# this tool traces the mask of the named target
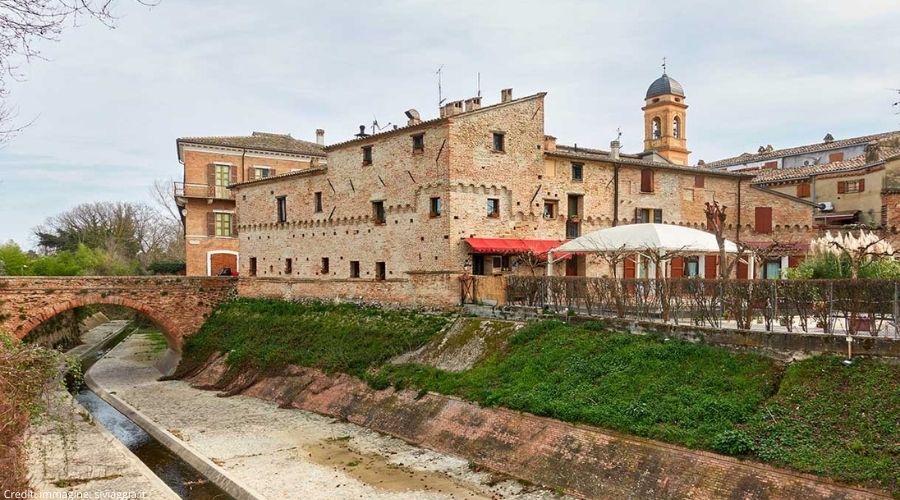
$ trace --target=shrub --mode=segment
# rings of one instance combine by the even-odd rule
[[[753,441],[749,434],[742,430],[727,430],[717,434],[714,438],[712,444],[712,448],[716,451],[726,454],[737,456],[749,454],[753,449]]]

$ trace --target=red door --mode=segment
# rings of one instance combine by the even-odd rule
[[[706,255],[705,260],[705,279],[715,279],[718,277],[717,272],[718,271],[717,266],[718,257],[711,255]]]
[[[634,259],[629,257],[624,260],[624,268],[623,279],[636,279],[636,263]]]
[[[237,267],[237,256],[232,254],[220,253],[215,253],[210,256],[210,276],[216,276],[220,274],[225,267],[231,270],[232,274],[236,274],[238,270]]]

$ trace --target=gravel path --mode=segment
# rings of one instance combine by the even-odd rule
[[[137,334],[128,338],[94,366],[91,373],[97,382],[205,455],[236,480],[269,498],[335,499],[340,498],[414,499],[509,498],[532,499],[556,498],[551,492],[531,488],[512,480],[501,480],[486,473],[473,471],[466,460],[418,448],[358,426],[299,410],[280,409],[272,403],[244,396],[218,398],[214,392],[197,390],[180,381],[158,382],[159,372],[152,366],[159,354],[145,335]]]

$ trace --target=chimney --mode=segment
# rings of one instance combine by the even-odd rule
[[[556,151],[556,142],[557,138],[553,136],[549,135],[544,135],[543,150],[549,152]]]
[[[325,144],[324,140],[324,136],[325,132],[324,129],[316,129],[316,143],[319,145],[323,145]]]
[[[501,103],[506,103],[511,101],[512,99],[512,88],[508,88],[506,89],[502,89],[501,92]]]
[[[620,141],[616,140],[612,140],[610,144],[610,155],[611,159],[616,160],[620,159]]]
[[[463,101],[454,101],[444,105],[440,110],[440,114],[441,118],[445,118],[453,116],[459,114],[463,112]]]
[[[354,135],[356,136],[354,137],[361,138],[367,137],[370,135],[366,133],[365,129],[365,125],[360,125],[359,128],[359,133]]]
[[[473,97],[465,100],[465,111],[467,112],[476,110],[481,108],[481,96],[477,97]]]
[[[823,142],[826,143],[830,143],[834,141],[835,140],[831,133],[827,133],[823,139]]]

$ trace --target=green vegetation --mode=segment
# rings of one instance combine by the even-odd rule
[[[228,352],[232,365],[269,370],[293,364],[349,373],[366,379],[373,387],[413,388],[421,397],[427,390],[456,396],[488,406],[500,406],[572,422],[578,422],[732,455],[749,457],[843,480],[899,491],[900,433],[896,416],[900,413],[900,365],[860,359],[845,367],[839,357],[816,357],[784,366],[766,357],[695,343],[610,332],[590,323],[579,327],[553,321],[533,323],[517,331],[469,370],[454,373],[417,364],[387,365],[390,358],[426,344],[448,323],[446,317],[344,305],[298,304],[275,301],[242,299],[223,305],[197,334],[186,341],[186,360],[202,361],[215,352]]]
[[[373,307],[360,307],[348,304],[337,305],[320,303],[301,304],[275,300],[239,299],[224,304],[211,316],[198,333],[187,338],[184,348],[185,357],[203,360],[214,352],[229,352],[229,363],[235,366],[250,366],[265,371],[274,371],[291,364],[318,368],[328,371],[339,371],[363,377],[369,368],[379,366],[392,357],[421,346],[446,325],[449,319],[445,316],[419,314],[407,311],[389,311]]]
[[[830,254],[819,254],[805,260],[797,267],[788,270],[786,277],[790,279],[851,279],[853,264],[848,256],[838,256]],[[886,258],[882,259],[875,259],[860,263],[859,278],[866,279],[900,279],[900,261]]]
[[[543,322],[530,325],[511,336],[507,352],[496,354],[464,372],[451,373],[417,365],[385,366],[375,379],[382,385],[409,385],[447,394],[452,394],[487,405],[496,405],[568,421],[582,422],[693,447],[711,448],[717,436],[744,422],[765,399],[775,392],[778,368],[773,361],[758,355],[734,354],[723,349],[675,340],[671,341],[574,327],[558,322]]]
[[[135,263],[117,259],[101,249],[92,249],[82,244],[77,246],[76,250],[62,250],[50,255],[41,256],[31,252],[25,252],[15,243],[11,241],[0,246],[0,267],[6,275],[17,276],[71,276],[94,275],[129,275],[138,274],[139,269]]]
[[[164,351],[168,348],[168,342],[162,333],[155,327],[145,328],[138,329],[135,333],[144,334],[151,345],[152,352],[156,353]]]

